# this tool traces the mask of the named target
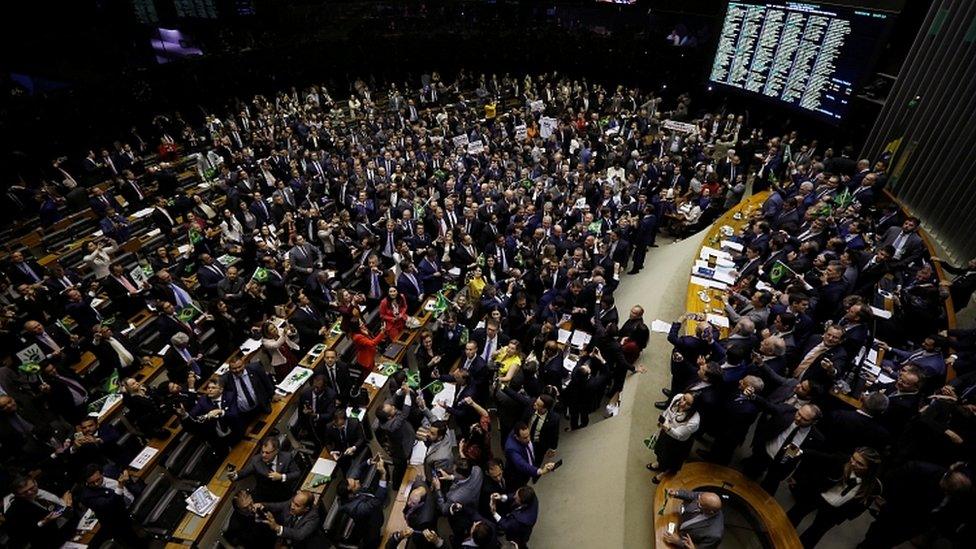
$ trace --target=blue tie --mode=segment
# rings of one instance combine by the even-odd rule
[[[174,298],[178,307],[182,308],[188,306],[192,303],[192,300],[188,294],[181,288],[174,283],[171,283],[170,286],[174,294]]]
[[[379,298],[380,294],[380,289],[379,278],[377,273],[372,273],[371,278],[372,276],[371,289],[371,297],[375,298]]]

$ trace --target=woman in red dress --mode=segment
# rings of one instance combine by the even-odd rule
[[[385,330],[391,341],[396,340],[406,327],[407,313],[407,303],[405,297],[400,295],[396,287],[390,286],[388,289],[388,295],[379,303],[379,316],[384,322],[386,327]]]
[[[353,333],[351,337],[354,345],[357,363],[361,366],[366,373],[372,372],[375,367],[375,359],[378,344],[386,337],[386,329],[381,330],[375,337],[370,334],[365,322],[360,318],[357,332]]]

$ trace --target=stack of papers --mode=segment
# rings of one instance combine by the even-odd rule
[[[158,453],[159,449],[149,446],[147,446],[130,462],[129,467],[139,471]]]
[[[665,334],[670,333],[671,323],[661,320],[657,319],[652,321],[650,328],[652,332],[665,333]]]
[[[576,347],[582,347],[589,343],[592,336],[588,333],[578,330],[574,330],[571,340],[571,346]]]
[[[568,344],[570,340],[572,333],[571,331],[565,330],[560,328],[558,331],[558,335],[557,339],[558,343],[564,344]]]
[[[278,389],[285,393],[293,393],[303,386],[304,383],[312,377],[313,371],[307,368],[296,366],[277,386]]]
[[[207,486],[200,486],[186,499],[187,505],[187,510],[202,517],[209,515],[212,512],[219,500],[217,496],[211,492]]]
[[[102,403],[101,408],[96,412],[89,413],[90,417],[100,418],[106,414],[118,403],[123,399],[122,395],[117,393],[113,393],[106,396]]]
[[[325,484],[329,482],[337,465],[337,462],[332,460],[322,458],[318,458],[311,469],[311,478],[308,485],[313,488]]]
[[[93,510],[89,508],[84,514],[81,518],[77,526],[77,530],[86,532],[91,531],[98,524],[98,520],[95,516]]]
[[[738,252],[742,252],[744,250],[744,246],[741,244],[733,241],[727,240],[722,240],[720,243],[721,248],[727,248]]]
[[[248,339],[240,345],[240,349],[242,353],[246,355],[251,353],[257,350],[261,345],[261,341],[254,339]]]
[[[373,386],[378,389],[382,389],[386,385],[388,378],[388,376],[381,374],[377,372],[372,372],[365,378],[365,383]]]
[[[714,288],[723,291],[727,289],[727,284],[719,281],[692,275],[690,279],[690,283],[707,288]]]

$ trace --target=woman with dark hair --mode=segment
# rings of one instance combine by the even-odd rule
[[[693,442],[692,437],[699,427],[700,417],[694,406],[696,397],[691,393],[681,393],[674,396],[669,405],[660,416],[659,421],[660,429],[653,449],[658,460],[647,465],[647,469],[658,472],[652,479],[655,484],[659,483],[665,475],[675,473],[680,469],[690,453]]]
[[[380,301],[379,308],[379,316],[385,324],[385,330],[388,336],[391,341],[396,340],[406,327],[406,322],[408,315],[408,308],[406,300],[404,296],[400,294],[396,287],[390,286],[387,291],[388,295]]]
[[[880,453],[871,447],[859,447],[847,458],[814,450],[805,451],[797,469],[789,480],[796,502],[786,515],[797,528],[807,515],[814,513],[813,522],[800,535],[800,540],[805,548],[815,547],[823,536],[835,526],[859,516],[880,496],[882,487],[878,477],[881,461]]]
[[[299,362],[293,353],[300,347],[291,338],[293,329],[286,323],[280,331],[272,321],[266,321],[262,327],[262,346],[269,358],[270,372],[280,381]]]
[[[376,336],[371,335],[365,322],[360,317],[357,331],[351,335],[356,355],[356,360],[360,367],[367,373],[372,372],[375,367],[375,358],[378,346],[388,334],[385,326]]]

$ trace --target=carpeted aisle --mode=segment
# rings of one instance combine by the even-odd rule
[[[588,427],[579,431],[561,433],[559,455],[565,460],[562,469],[535,485],[540,499],[540,518],[531,540],[533,548],[611,549],[616,548],[648,548],[652,546],[652,485],[645,464],[650,461],[651,453],[642,442],[655,429],[658,412],[652,405],[663,397],[659,390],[669,382],[668,361],[670,347],[664,334],[652,333],[650,343],[639,361],[648,368],[647,374],[630,376],[624,389],[620,415],[604,420],[601,412],[594,414]],[[704,235],[699,234],[673,244],[670,238],[658,238],[659,247],[649,251],[644,270],[636,275],[625,275],[615,296],[622,323],[632,305],[639,304],[645,308],[645,321],[649,326],[654,318],[671,322],[683,313],[690,270]]]

